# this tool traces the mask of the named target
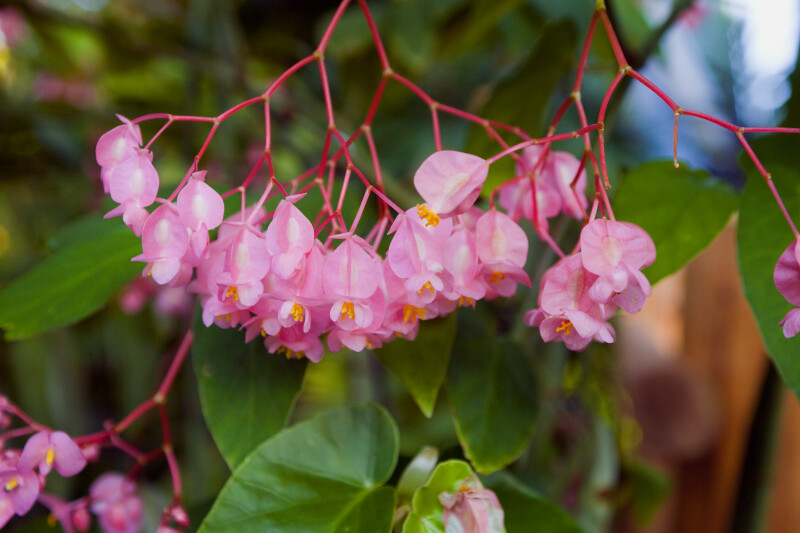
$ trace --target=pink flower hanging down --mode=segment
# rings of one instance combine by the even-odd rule
[[[574,254],[561,259],[543,275],[539,297],[539,308],[529,311],[525,316],[526,324],[539,328],[542,339],[546,342],[557,340],[564,342],[570,350],[577,351],[584,350],[592,340],[608,343],[613,342],[615,338],[614,328],[606,321],[613,313],[617,306],[600,304],[590,297],[590,288],[597,279],[596,275],[583,268],[579,254]]]
[[[435,225],[440,217],[450,217],[466,211],[474,204],[487,177],[489,166],[485,160],[477,156],[461,152],[445,150],[436,152],[425,160],[415,174],[414,184],[419,194],[426,202],[426,206],[420,206],[422,216],[428,219],[429,223]]]
[[[798,257],[800,250],[798,246],[798,241],[793,241],[782,254],[774,270],[774,282],[777,289],[789,303],[795,306],[800,306],[800,261]],[[784,336],[788,338],[795,336],[800,330],[800,309],[795,308],[789,311],[779,324],[783,326]]]
[[[24,447],[19,459],[17,466],[19,470],[31,470],[38,466],[39,474],[46,476],[53,467],[62,477],[70,477],[80,472],[86,466],[86,459],[78,446],[66,433],[59,431],[54,432],[40,431],[29,438]]]
[[[482,215],[476,225],[476,236],[477,250],[481,265],[481,272],[487,291],[487,299],[499,295],[506,297],[513,295],[516,290],[517,283],[522,283],[527,286],[531,287],[531,280],[523,269],[527,259],[528,243],[524,230],[509,217],[493,208]]]
[[[101,136],[96,146],[96,160],[101,169],[101,178],[105,194],[109,192],[108,175],[118,164],[134,154],[134,149],[140,147],[142,143],[142,136],[139,126],[131,124],[127,119],[118,115],[123,124],[112,129]]]
[[[305,257],[310,251],[314,243],[314,230],[312,224],[298,208],[289,199],[281,201],[276,209],[272,220],[265,234],[267,249],[272,257],[272,272],[281,279],[289,279],[303,270]],[[300,198],[292,197],[295,201]]]
[[[155,200],[158,192],[159,180],[157,172],[152,163],[153,154],[145,149],[134,148],[132,154],[113,168],[108,175],[109,192],[112,199],[121,205],[106,214],[107,217],[122,215],[125,222],[137,236],[141,235],[142,226],[147,215],[146,207],[150,206]]]
[[[640,270],[654,262],[656,255],[654,243],[645,230],[631,223],[597,219],[588,223],[581,232],[580,243],[581,249],[580,256],[585,269],[599,277],[590,290],[590,297],[599,303],[613,302],[631,314],[638,312],[651,292],[650,283]]]
[[[148,263],[144,274],[152,276],[153,280],[162,285],[169,283],[177,277],[183,266],[182,259],[188,248],[189,238],[186,227],[181,221],[176,207],[172,204],[163,204],[147,217],[142,230],[142,239],[143,253],[133,258],[132,261],[140,261]]]
[[[141,500],[137,494],[136,484],[125,476],[118,473],[110,472],[102,475],[94,481],[90,488],[91,511],[97,515],[102,529],[106,533],[137,533],[141,531],[143,516],[143,506]]]
[[[200,171],[192,174],[188,182],[178,195],[176,203],[180,219],[184,225],[192,231],[190,242],[193,253],[198,258],[204,258],[209,247],[209,231],[217,227],[222,223],[224,215],[224,203],[222,197],[208,185],[204,181],[206,171]]]

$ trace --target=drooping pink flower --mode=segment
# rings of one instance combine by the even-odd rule
[[[239,309],[245,309],[255,304],[263,293],[264,288],[262,280],[270,270],[270,261],[263,234],[250,225],[242,225],[226,252],[223,270],[214,280],[218,285],[219,289],[218,300],[225,302],[230,302]]]
[[[399,215],[390,229],[393,236],[386,254],[386,259],[394,273],[403,280],[411,303],[418,306],[423,306],[431,302],[439,291],[452,289],[452,275],[444,270],[443,252],[452,229],[452,219],[444,218],[436,225],[425,225],[420,214],[412,209],[407,212]]]
[[[136,484],[130,479],[119,473],[110,472],[102,475],[95,480],[90,487],[91,511],[97,515],[101,527],[105,533],[137,533],[141,530],[143,515],[143,505],[137,493]]]
[[[589,290],[598,277],[582,267],[580,254],[573,254],[560,260],[547,271],[542,278],[539,296],[539,308],[526,312],[525,321],[529,326],[538,327],[543,340],[547,342],[559,340],[565,343],[569,349],[576,351],[583,350],[593,339],[602,342],[609,343],[614,341],[615,332],[607,320],[614,312],[616,306],[601,304],[590,298]]]
[[[372,324],[376,309],[374,307],[376,302],[369,299],[378,289],[380,271],[376,261],[355,238],[348,237],[327,257],[323,269],[323,286],[325,293],[333,302],[330,308],[330,318],[339,328],[348,329],[365,328]]]
[[[206,171],[194,172],[185,186],[177,196],[177,207],[179,216],[184,225],[192,231],[190,241],[193,253],[199,258],[204,257],[209,245],[209,238],[208,231],[217,227],[222,223],[224,214],[224,203],[222,197],[208,185],[204,181]]]
[[[137,236],[141,234],[141,229],[147,214],[146,208],[154,202],[158,193],[159,183],[158,174],[152,163],[152,153],[144,149],[134,148],[134,153],[111,169],[108,174],[109,193],[112,199],[121,205],[104,215],[108,217],[122,215],[124,221],[134,232]]]
[[[509,217],[494,208],[483,214],[476,224],[476,241],[477,251],[481,264],[481,274],[487,290],[487,299],[498,295],[508,297],[513,295],[516,290],[517,283],[522,283],[527,286],[531,287],[531,280],[523,268],[527,259],[528,247],[527,237],[523,229]]]
[[[504,512],[497,497],[494,492],[481,486],[478,481],[466,480],[454,494],[447,492],[440,494],[438,498],[444,507],[443,517],[445,530],[449,532],[478,533],[505,533],[504,518]]]
[[[414,182],[415,188],[426,203],[423,212],[430,224],[435,225],[438,221],[438,217],[450,217],[468,210],[475,202],[488,175],[488,162],[478,156],[456,151],[445,150],[436,152],[428,157],[415,173]]]
[[[163,204],[147,217],[142,230],[142,239],[143,253],[131,259],[135,261],[141,261],[149,264],[145,270],[145,274],[150,275],[158,284],[163,285],[172,281],[178,276],[182,266],[182,260],[188,249],[189,237],[185,225],[181,222],[176,207],[172,204]]]
[[[561,201],[561,211],[568,216],[578,219],[583,219],[588,205],[588,201],[585,194],[587,179],[585,169],[580,169],[580,162],[575,156],[568,152],[550,150],[543,171],[543,178],[559,193]]]
[[[3,512],[7,514],[7,510],[9,500],[13,510],[18,516],[22,516],[28,513],[35,503],[39,494],[41,487],[39,476],[32,470],[21,470],[9,464],[0,467],[0,490],[8,500],[4,504],[0,497],[0,508],[5,509]]]
[[[131,124],[126,118],[118,115],[123,124],[112,129],[101,136],[96,146],[96,159],[101,168],[101,180],[103,184],[105,193],[109,193],[109,174],[118,164],[134,155],[134,150],[142,145],[142,138],[139,126]]]
[[[281,200],[276,209],[272,220],[265,233],[267,249],[272,257],[272,270],[275,275],[283,279],[290,279],[303,268],[305,256],[311,249],[314,243],[314,230],[312,224],[290,199]],[[292,196],[293,200],[299,199]]]
[[[54,432],[40,431],[29,438],[24,447],[17,464],[19,470],[31,470],[38,466],[39,474],[46,476],[53,467],[62,477],[70,477],[80,472],[86,465],[86,460],[80,448],[66,433],[59,431]]]
[[[445,268],[453,277],[453,289],[444,293],[447,299],[464,303],[465,300],[473,303],[486,295],[486,288],[478,277],[479,265],[476,235],[465,226],[461,225],[453,231],[445,246],[443,258]]]
[[[800,247],[798,247],[798,241],[793,241],[782,254],[776,265],[773,278],[775,285],[778,290],[791,305],[800,306],[800,264],[798,261],[798,252],[800,252]],[[779,324],[783,326],[784,336],[788,338],[795,336],[800,330],[800,309],[794,309],[789,311]]]
[[[639,270],[653,263],[657,254],[652,240],[645,230],[631,223],[597,219],[588,223],[581,232],[580,242],[582,263],[586,270],[597,275],[598,279],[591,288],[590,296],[599,303],[613,302],[630,313],[638,312],[651,292],[650,282]]]

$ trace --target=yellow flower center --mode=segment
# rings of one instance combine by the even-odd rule
[[[563,331],[565,336],[570,334],[573,326],[573,323],[570,321],[561,321],[561,325],[557,328],[556,327],[556,332],[561,332]]]
[[[494,272],[492,276],[489,281],[495,284],[499,284],[500,280],[505,279],[506,277],[505,273],[499,272]]]
[[[304,320],[304,311],[303,307],[296,303],[294,303],[292,308],[290,312],[296,322]]]
[[[46,458],[45,456],[46,463],[49,467],[53,464],[54,460],[54,453],[53,449],[48,449],[46,453]]]
[[[438,215],[432,211],[429,210],[425,204],[420,205],[418,203],[416,207],[419,217],[424,220],[426,227],[431,225],[433,226],[437,226],[440,219]]]
[[[304,356],[304,352],[300,351],[301,352],[295,352],[291,350],[285,346],[282,346],[277,349],[277,354],[283,354],[288,359],[297,358],[295,359],[300,359]]]
[[[423,319],[425,318],[426,310],[407,304],[403,309],[403,320],[406,324],[410,320],[416,322],[418,318]]]
[[[231,298],[233,302],[237,302],[239,298],[238,293],[238,288],[235,286],[230,286],[226,291],[225,295],[225,299],[230,298]]]
[[[474,305],[475,301],[472,299],[468,297],[460,296],[458,300],[458,306],[461,307],[466,305],[470,306]]]
[[[15,489],[19,486],[19,482],[17,477],[13,477],[6,483],[4,488],[6,492],[9,492]]]
[[[348,301],[343,304],[341,311],[340,318],[343,321],[347,319],[347,318],[354,319],[354,307],[352,303]]]
[[[436,293],[435,292],[434,288],[432,286],[430,281],[428,282],[427,282],[418,290],[418,294],[423,294],[423,290],[427,288],[430,292],[432,294]]]

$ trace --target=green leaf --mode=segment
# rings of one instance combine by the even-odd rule
[[[571,516],[557,504],[542,497],[529,487],[504,470],[491,475],[483,479],[484,485],[489,489],[495,492],[503,508],[505,517],[505,525],[507,533],[581,533],[582,530]]]
[[[637,224],[648,232],[655,243],[657,254],[655,263],[643,271],[653,284],[680,269],[710,244],[724,228],[737,208],[739,199],[734,190],[725,183],[708,175],[703,171],[692,171],[683,163],[677,170],[670,161],[644,163],[626,175],[614,198],[613,207],[617,220]]]
[[[464,309],[459,314],[459,326],[447,379],[447,389],[454,415],[457,434],[467,457],[478,472],[487,473],[500,469],[518,457],[524,450],[531,437],[534,427],[537,397],[534,391],[534,378],[529,364],[518,347],[507,339],[490,332],[485,323],[476,312]]]
[[[758,173],[750,172],[742,198],[738,227],[738,240],[739,266],[745,294],[751,306],[767,350],[775,363],[785,384],[800,397],[800,337],[785,338],[779,323],[792,307],[776,289],[773,279],[774,268],[780,256],[793,240],[793,235],[763,179]],[[800,213],[800,173],[794,165],[786,166],[762,157],[762,161],[772,173],[774,182],[789,212],[793,214]]]
[[[75,323],[101,308],[112,295],[130,281],[143,268],[141,263],[131,262],[131,258],[141,252],[141,241],[118,220],[102,220],[98,214],[96,222],[77,221],[85,231],[80,238],[70,235],[57,244],[61,248],[37,266],[21,276],[0,292],[0,327],[4,329],[6,340],[16,340],[25,338],[54,327]]]
[[[656,512],[663,504],[669,495],[672,484],[668,475],[655,467],[643,461],[637,460],[625,466],[623,475],[630,493],[630,507],[637,524],[642,527],[650,523]]]
[[[415,492],[412,503],[413,511],[407,518],[403,527],[403,533],[415,533],[420,532],[445,533],[443,519],[444,507],[437,497],[444,492],[453,491],[454,486],[475,475],[472,469],[466,462],[458,460],[449,460],[438,465],[425,485],[421,487]]]
[[[378,358],[406,387],[425,416],[430,418],[434,409],[439,390],[444,382],[456,332],[456,313],[451,313],[445,317],[421,323],[417,337],[413,342],[402,339],[396,339],[373,352]]]
[[[381,486],[389,479],[397,460],[399,435],[396,426],[390,416],[380,407],[370,404],[327,411],[311,419],[284,430],[262,444],[241,463],[223,489],[201,527],[200,532],[210,533],[235,531],[239,533],[256,532],[371,532],[391,531],[394,512],[395,497],[393,488]]]
[[[222,329],[216,326],[205,327],[198,311],[194,323],[195,338],[192,349],[192,357],[197,378],[203,414],[216,444],[232,471],[257,445],[283,429],[301,387],[307,360],[289,360],[281,355],[269,354],[260,339],[245,345],[243,332],[233,329]]]

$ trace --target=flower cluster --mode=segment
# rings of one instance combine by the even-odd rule
[[[53,524],[58,521],[65,532],[87,532],[91,525],[90,511],[96,515],[103,530],[107,533],[134,533],[140,531],[142,520],[142,503],[138,496],[135,483],[121,474],[106,473],[97,478],[92,485],[88,496],[71,502],[65,502],[43,491],[46,485],[47,476],[54,470],[63,477],[71,477],[82,471],[87,463],[87,456],[93,457],[93,449],[83,449],[64,432],[43,430],[32,435],[21,450],[12,448],[3,450],[0,456],[0,530],[4,527],[14,515],[22,516],[28,513],[37,501],[50,510]]]
[[[140,147],[139,130],[128,121],[102,136],[97,148],[97,158],[113,199],[121,204],[109,216],[121,214],[127,225],[142,236],[143,253],[133,259],[147,263],[143,273],[162,285],[186,286],[201,297],[204,324],[246,329],[248,342],[261,335],[268,350],[319,361],[324,352],[323,338],[329,350],[375,348],[397,337],[415,339],[419,321],[443,315],[462,305],[473,305],[479,299],[514,295],[518,282],[530,286],[530,279],[524,269],[529,248],[525,231],[509,216],[494,208],[484,211],[474,206],[488,173],[489,163],[480,157],[455,151],[439,151],[430,156],[417,171],[413,182],[425,202],[397,215],[387,232],[392,236],[384,258],[377,250],[377,226],[369,242],[351,231],[330,236],[325,244],[317,238],[314,226],[297,206],[303,194],[285,195],[271,214],[259,203],[224,219],[223,198],[204,182],[205,171],[193,172],[173,202],[154,198],[159,183],[150,152]],[[157,200],[160,205],[145,216],[140,211]],[[209,231],[217,229],[215,238],[209,238]]]

